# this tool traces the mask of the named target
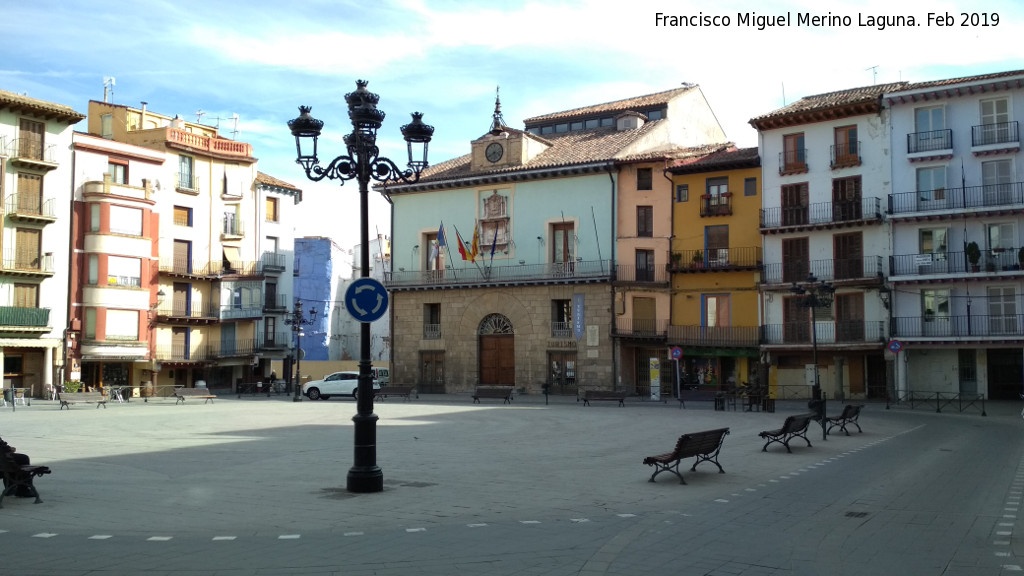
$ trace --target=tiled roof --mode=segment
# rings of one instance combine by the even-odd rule
[[[668,169],[675,174],[684,174],[743,168],[751,168],[760,166],[760,159],[757,147],[737,149],[731,143],[727,147],[690,159],[684,160]]]
[[[907,81],[854,88],[804,97],[792,104],[754,118],[749,121],[755,128],[762,129],[819,121],[846,116],[873,112],[880,109],[880,98],[882,94],[901,89],[908,85]]]
[[[298,187],[262,172],[258,171],[256,179],[257,183],[269,186],[281,188],[298,191],[302,191]]]
[[[526,119],[524,123],[528,127],[532,124],[604,113],[634,111],[653,106],[663,105],[673,98],[679,95],[696,88],[696,85],[684,85],[682,87],[647,95],[629,98],[621,100],[542,115]]]
[[[29,113],[47,119],[63,120],[70,124],[74,124],[85,118],[84,114],[77,112],[70,107],[37,99],[7,91],[0,90],[0,109],[7,108],[17,112]]]
[[[887,92],[894,92],[911,91],[930,88],[950,86],[960,84],[984,82],[991,80],[995,80],[1015,76],[1024,76],[1024,70],[1015,70],[1002,72],[964,77],[922,82],[910,83],[896,89]]]

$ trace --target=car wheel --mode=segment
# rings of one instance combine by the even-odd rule
[[[318,388],[313,387],[308,389],[306,395],[311,400],[318,400],[321,396]]]

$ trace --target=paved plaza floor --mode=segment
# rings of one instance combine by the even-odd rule
[[[36,481],[44,502],[7,498],[0,510],[0,540],[6,549],[23,551],[0,562],[0,574],[665,574],[818,574],[816,553],[775,555],[775,549],[739,533],[744,524],[762,523],[769,537],[775,520],[811,506],[823,510],[841,498],[848,480],[861,490],[880,479],[858,480],[856,461],[899,461],[910,456],[893,450],[902,437],[912,438],[924,427],[1002,428],[1020,431],[1019,405],[989,403],[984,417],[977,413],[946,414],[869,404],[861,418],[864,434],[822,436],[815,423],[808,435],[813,448],[798,440],[791,455],[776,444],[763,453],[758,431],[779,427],[787,414],[807,411],[804,402],[779,402],[774,413],[711,410],[711,403],[665,403],[627,399],[625,408],[603,401],[588,407],[564,397],[518,396],[510,406],[494,400],[474,405],[468,395],[423,395],[408,402],[396,398],[377,402],[377,462],[384,474],[384,492],[352,495],[344,487],[353,456],[352,399],[294,403],[287,397],[222,397],[211,403],[170,401],[113,403],[105,409],[80,404],[62,411],[46,400],[0,411],[0,436],[54,473]],[[685,486],[669,473],[649,483],[652,469],[641,464],[643,457],[671,450],[680,433],[730,427],[720,458],[725,474],[706,463],[693,472],[684,464]],[[706,533],[719,535],[703,548],[716,548],[725,530],[765,559],[733,566],[719,552],[695,564],[681,563]],[[1016,541],[1008,535],[1004,558],[986,542],[971,570],[935,574],[983,574],[985,570],[1014,571]],[[979,502],[977,507],[1002,507],[1021,460],[1020,438],[1014,438],[997,469],[985,472],[1002,482],[997,503]],[[687,527],[685,540],[673,537],[674,525],[692,519],[707,528]],[[809,523],[801,516],[801,532],[831,530],[829,522]],[[788,489],[828,474],[829,480],[795,492]],[[877,550],[886,559],[897,550]]]

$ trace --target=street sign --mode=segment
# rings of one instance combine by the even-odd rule
[[[369,323],[377,320],[383,316],[388,307],[388,296],[385,288],[380,282],[372,278],[360,278],[353,282],[346,291],[344,299],[345,305],[352,317],[362,323]]]
[[[681,359],[683,355],[683,349],[677,346],[671,348],[670,354],[672,359],[677,360]]]
[[[897,354],[901,351],[903,346],[900,341],[894,339],[889,342],[887,347],[892,353]]]

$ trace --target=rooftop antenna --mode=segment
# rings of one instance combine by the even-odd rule
[[[111,101],[113,97],[113,88],[116,83],[116,79],[113,77],[103,77],[104,95],[104,102],[106,103]]]
[[[201,123],[201,121],[202,117],[206,114],[203,110],[199,109],[195,113],[197,118],[196,122],[197,124]]]
[[[233,127],[231,131],[232,136],[232,140],[237,140],[238,131],[238,126],[239,116],[236,112],[232,114]]]
[[[878,65],[877,65],[866,68],[865,70],[871,70],[873,73],[873,85],[878,83],[877,82],[877,71]]]

